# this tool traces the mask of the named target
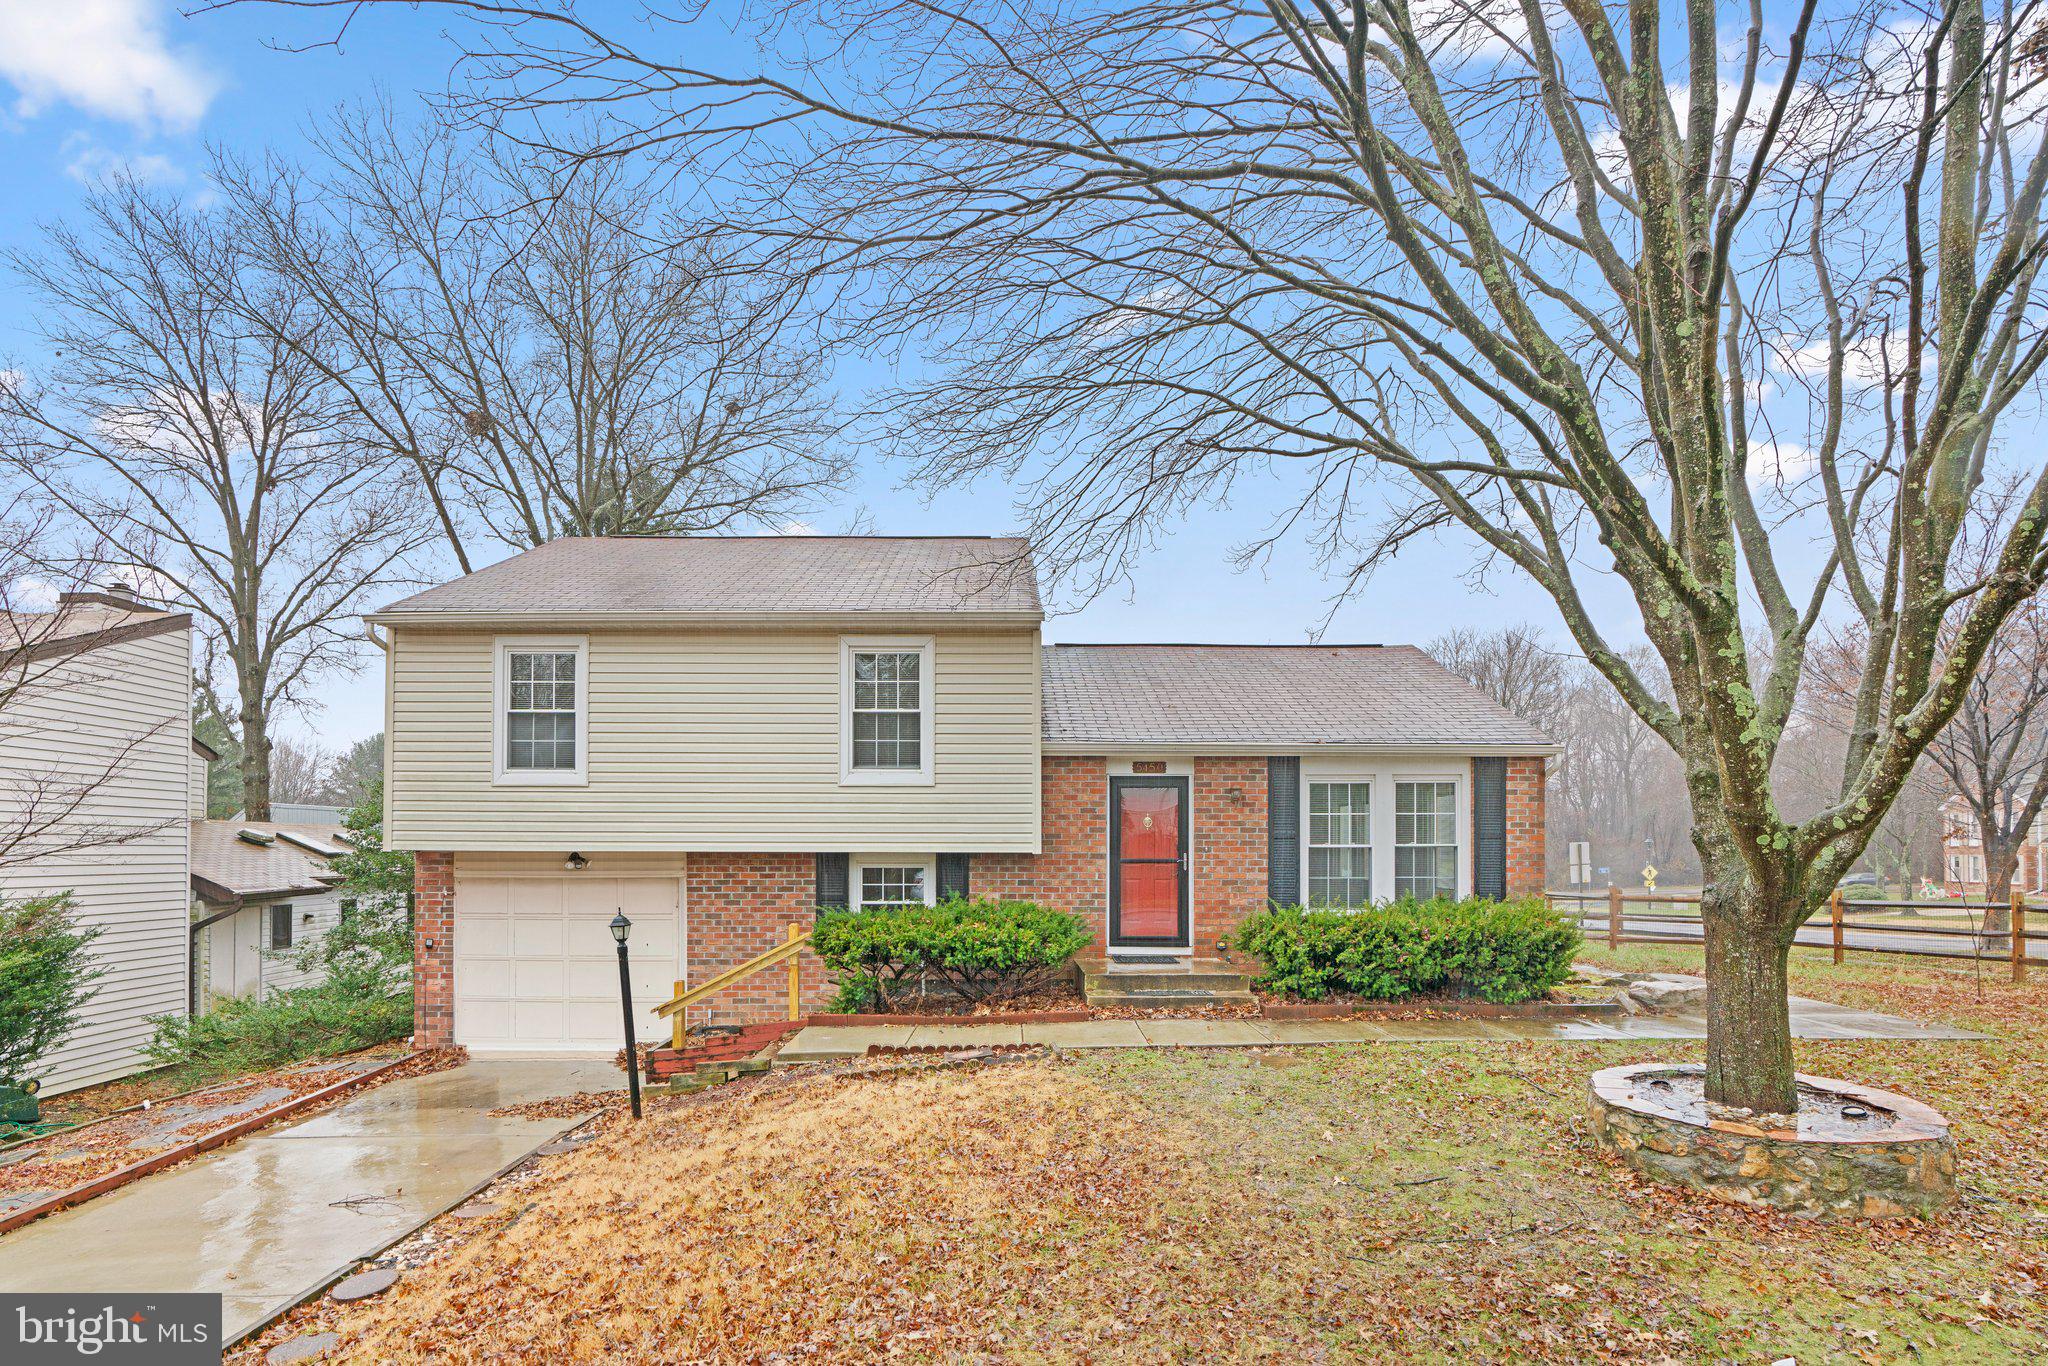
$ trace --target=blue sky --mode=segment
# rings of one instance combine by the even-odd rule
[[[279,51],[331,32],[333,15],[301,16],[259,6],[189,19],[161,0],[0,0],[0,248],[32,244],[40,223],[67,215],[92,176],[120,166],[184,193],[202,194],[197,174],[209,142],[246,152],[298,149],[305,126],[339,104],[384,90],[403,107],[443,85],[450,56],[433,18],[400,7],[357,15],[340,50]],[[1052,640],[1200,640],[1287,643],[1305,641],[1328,618],[1332,585],[1304,550],[1282,551],[1260,570],[1233,571],[1229,550],[1262,530],[1280,505],[1279,486],[1241,485],[1232,508],[1194,515],[1135,566],[1132,591],[1112,593],[1047,623]],[[1326,640],[1420,643],[1452,627],[1528,623],[1556,633],[1556,611],[1539,591],[1504,571],[1492,576],[1483,592],[1467,581],[1471,550],[1461,537],[1415,547],[1329,620]],[[1007,490],[998,486],[926,496],[900,487],[900,470],[868,459],[850,505],[806,519],[820,530],[832,530],[861,509],[876,530],[907,533],[1002,532],[1018,521]],[[381,725],[380,678],[372,651],[362,674],[326,683],[317,715],[287,721],[286,729],[340,745]],[[19,291],[0,289],[0,364],[38,368]],[[851,399],[889,375],[856,358],[840,366],[837,386]]]

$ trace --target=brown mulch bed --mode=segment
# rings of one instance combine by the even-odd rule
[[[185,1143],[191,1142],[350,1078],[357,1073],[407,1056],[403,1044],[383,1046],[336,1058],[312,1059],[264,1072],[228,1079],[164,1099],[145,1098],[134,1108],[80,1128],[57,1131],[5,1153],[15,1160],[0,1167],[0,1195],[68,1190]],[[370,1085],[455,1067],[467,1058],[463,1049],[441,1049],[415,1054]],[[325,1107],[316,1106],[288,1116],[293,1120]],[[358,1093],[354,1089],[335,1101]]]

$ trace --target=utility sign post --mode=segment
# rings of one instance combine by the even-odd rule
[[[1590,854],[1590,843],[1586,841],[1573,841],[1568,844],[1569,885],[1576,887],[1591,885],[1593,876]]]

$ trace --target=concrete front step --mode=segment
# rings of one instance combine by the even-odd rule
[[[1162,960],[1155,963],[1119,963],[1096,959],[1083,961],[1080,968],[1085,999],[1092,1006],[1151,1006],[1173,1008],[1252,1003],[1250,987],[1255,972],[1217,959]]]
[[[1156,989],[1102,989],[1088,991],[1087,1001],[1093,1007],[1125,1007],[1179,1009],[1226,1005],[1250,1005],[1256,1003],[1256,997],[1249,990],[1192,990],[1160,988]]]

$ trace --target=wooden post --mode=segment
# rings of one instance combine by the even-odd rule
[[[671,1017],[671,1046],[677,1050],[685,1046],[687,1009],[679,1009]],[[673,995],[680,996],[688,988],[685,981],[675,981]]]
[[[1608,925],[1608,946],[1611,950],[1619,948],[1623,927],[1623,897],[1620,887],[1610,884],[1608,891],[1609,908]]]
[[[800,1019],[800,967],[801,953],[790,956],[788,971],[788,1019],[794,1021]],[[799,923],[791,922],[786,928],[786,942],[795,942],[804,933]]]
[[[1833,963],[1840,964],[1844,960],[1844,895],[1838,886],[1831,894],[1829,899],[1831,918]]]
[[[2011,980],[2016,984],[2025,982],[2026,967],[2025,928],[2026,906],[2024,891],[2016,887],[2011,892],[2009,923],[2009,933],[2011,972]]]

